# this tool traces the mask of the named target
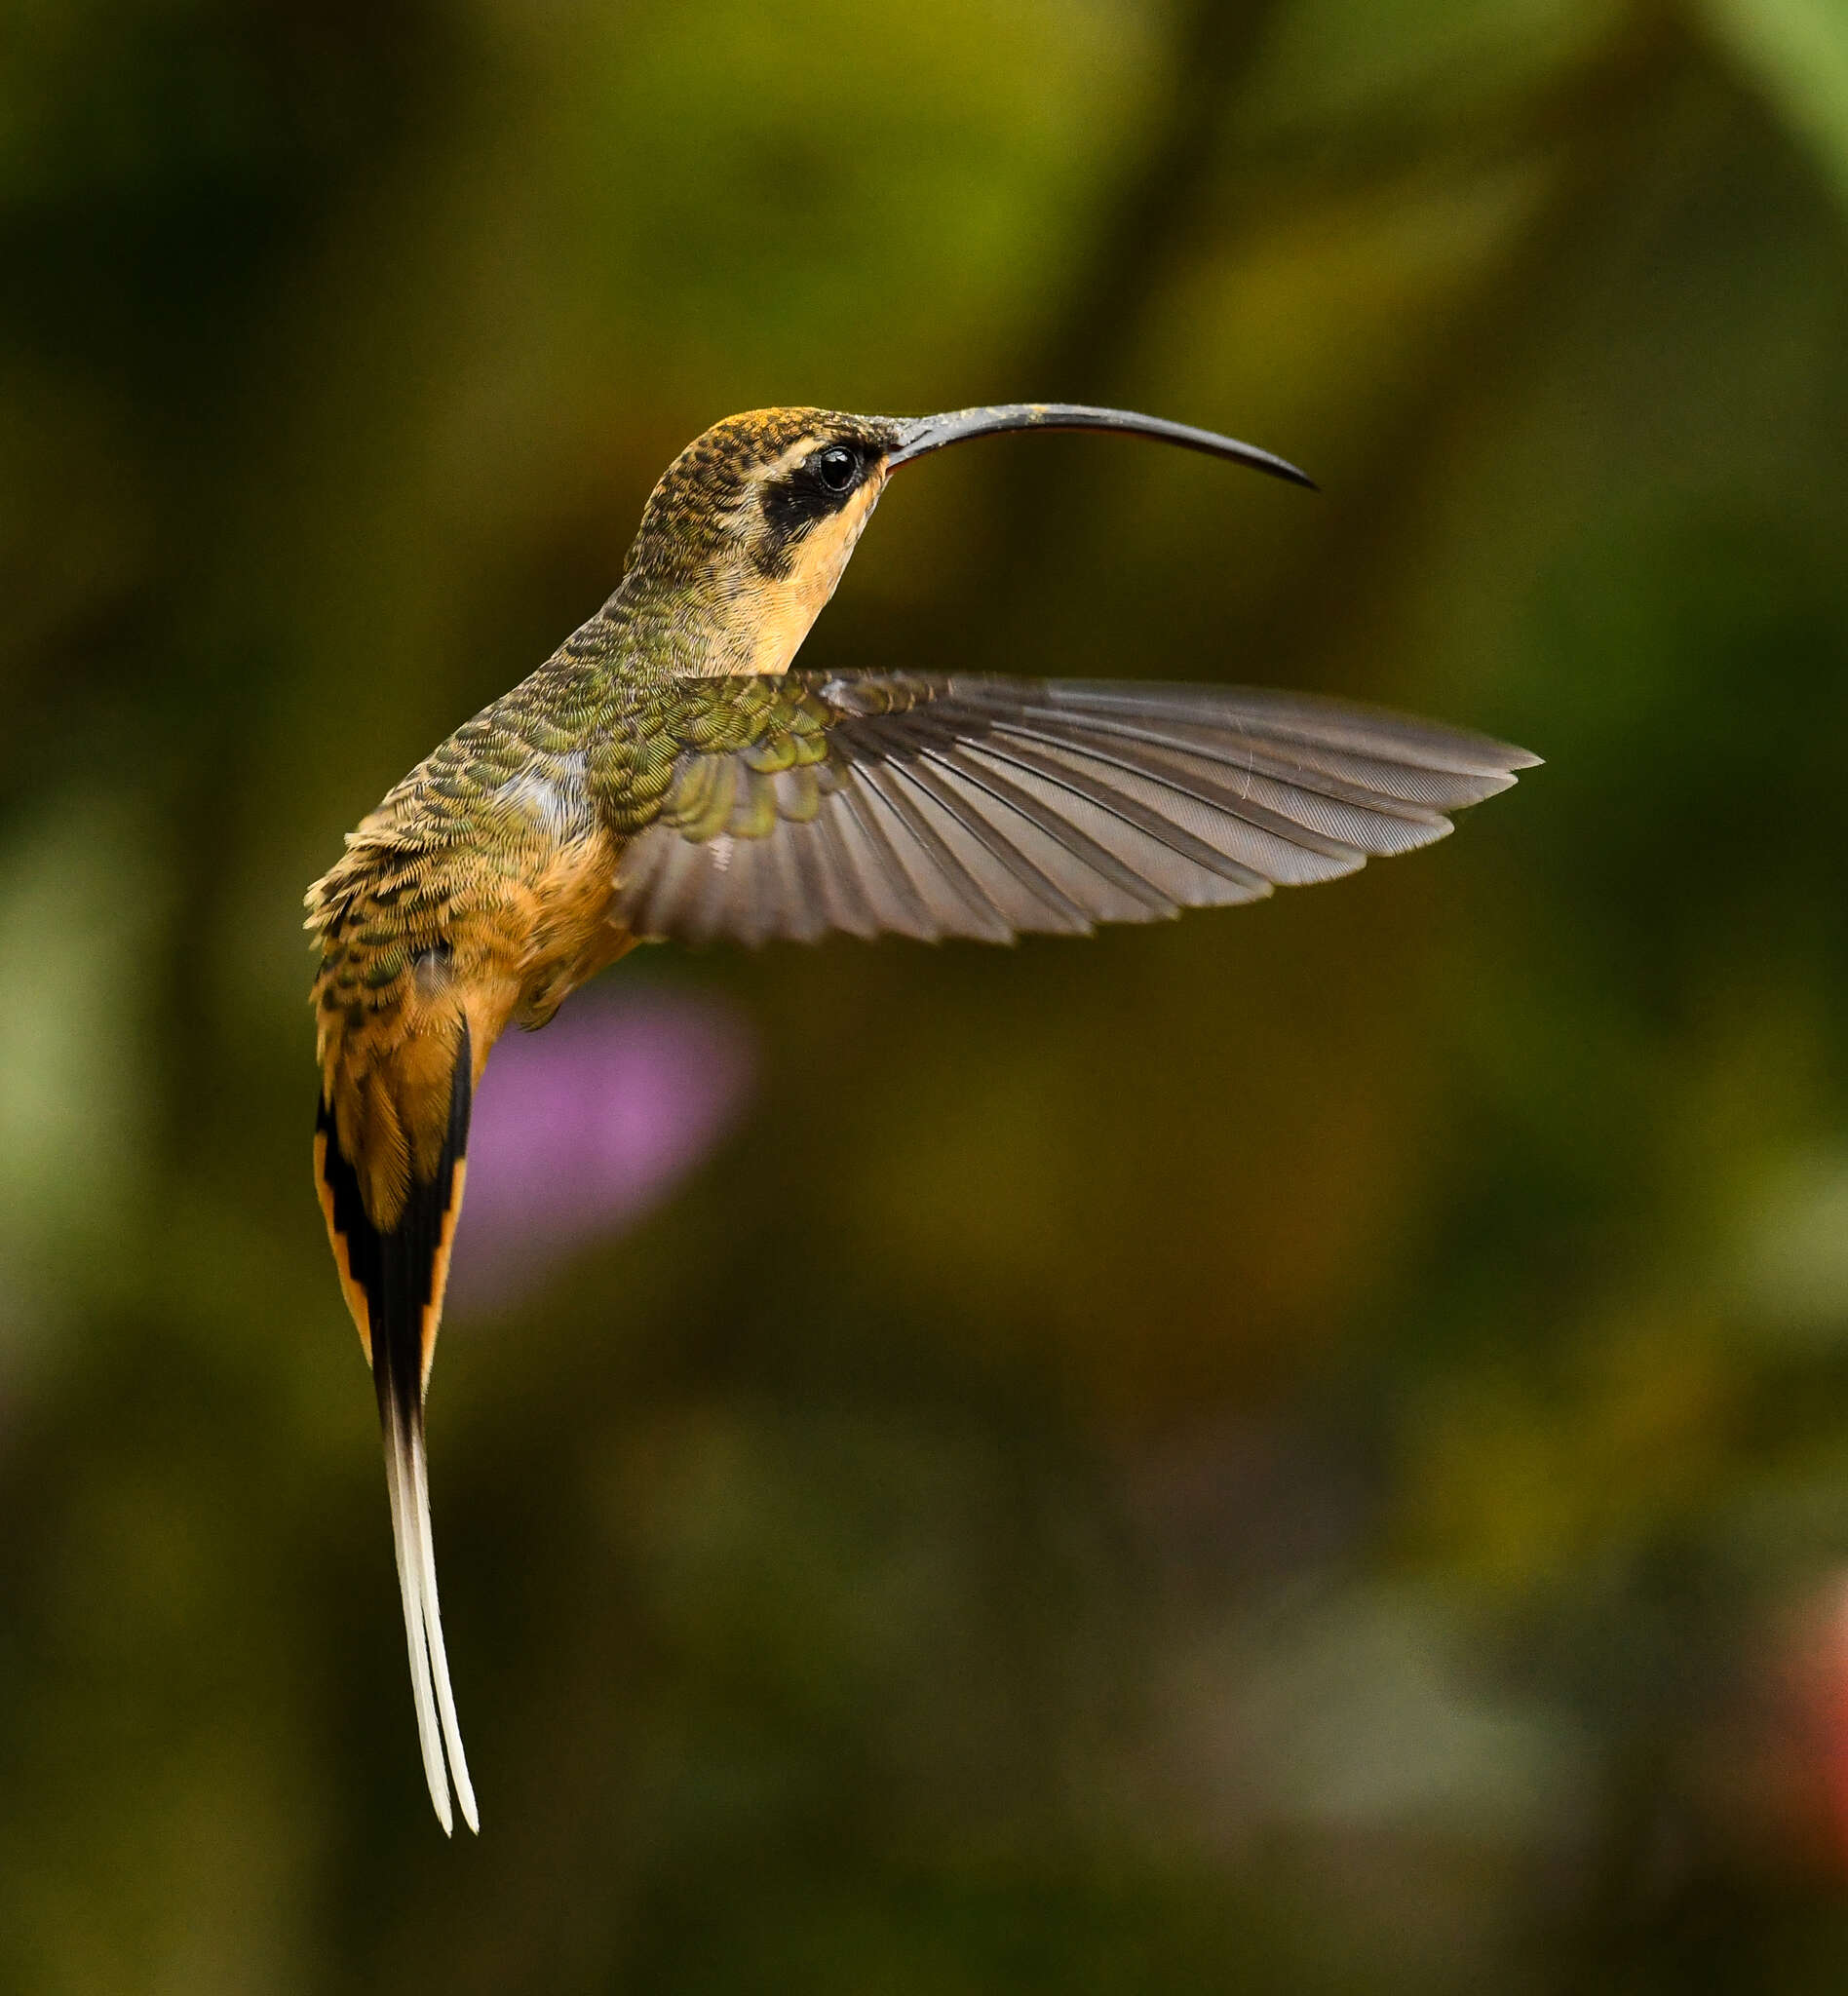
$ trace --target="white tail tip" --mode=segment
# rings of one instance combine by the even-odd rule
[[[464,1823],[479,1834],[479,1814],[460,1735],[442,1631],[429,1509],[427,1468],[420,1421],[393,1404],[385,1424],[385,1445],[395,1547],[420,1746],[433,1808],[446,1835],[452,1833],[451,1781]]]

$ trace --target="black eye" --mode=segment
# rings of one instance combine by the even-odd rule
[[[822,449],[809,462],[823,487],[830,493],[843,494],[851,489],[859,478],[861,467],[857,454],[845,445],[837,444]]]

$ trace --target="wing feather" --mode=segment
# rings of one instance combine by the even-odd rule
[[[921,940],[937,941],[944,932],[893,844],[870,787],[852,783],[839,789],[839,809],[828,817],[852,857],[869,908],[879,931],[903,934]]]
[[[1029,850],[1036,834],[1041,865],[1067,901],[1082,907],[1091,919],[1135,921],[1174,914],[1178,904],[1159,886],[1092,836],[1077,820],[1068,802],[1035,791],[1020,779],[1028,773],[1010,769],[1005,757],[982,744],[949,750],[943,758],[1024,823],[1015,827],[1014,837]]]
[[[621,863],[616,917],[638,936],[712,940],[814,940],[830,931],[1003,940],[1024,932],[1083,933],[1096,923],[1169,917],[1184,906],[1235,903],[1354,871],[1369,858],[1409,851],[1447,834],[1451,813],[1503,790],[1538,759],[1514,747],[1457,729],[1303,696],[1231,688],[949,675],[788,673],[781,678],[676,681],[675,774],[657,820],[633,837]]]
[[[923,808],[926,801],[915,796],[901,763],[876,761],[861,773],[863,782],[910,838],[911,848],[901,847],[908,875],[927,903],[941,936],[972,936],[990,940],[1007,940],[1014,932],[943,835],[948,828]]]
[[[1056,884],[1031,861],[988,806],[989,798],[980,781],[972,781],[942,750],[930,750],[901,767],[902,773],[931,795],[946,817],[973,844],[977,853],[975,867],[987,895],[1017,931],[1051,929],[1084,933],[1089,927],[1082,908],[1061,893]]]

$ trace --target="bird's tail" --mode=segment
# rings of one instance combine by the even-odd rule
[[[360,1172],[342,1138],[335,1103],[324,1089],[316,1133],[317,1182],[346,1297],[371,1364],[380,1418],[396,1555],[421,1750],[433,1807],[446,1834],[452,1830],[450,1784],[465,1823],[479,1833],[479,1817],[457,1720],[441,1622],[429,1505],[423,1403],[463,1191],[472,1087],[471,1041],[464,1021],[451,1074],[446,1127],[431,1176],[414,1170],[393,1225],[378,1227],[367,1209]]]

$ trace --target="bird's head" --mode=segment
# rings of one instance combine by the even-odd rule
[[[868,416],[800,407],[759,410],[728,417],[692,441],[668,468],[651,495],[627,561],[619,599],[647,614],[675,670],[707,673],[780,672],[787,668],[838,582],[893,469],[917,457],[976,437],[1028,429],[1099,429],[1136,436],[1208,452],[1308,486],[1312,481],[1287,462],[1229,438],[1133,412],[1056,403],[991,405],[919,418]]]
[[[680,669],[720,672],[774,672],[784,670],[831,595],[884,485],[891,454],[900,442],[898,426],[885,420],[807,408],[775,408],[728,417],[696,439],[669,465],[650,497],[627,562],[622,594],[633,601],[672,610]]]

